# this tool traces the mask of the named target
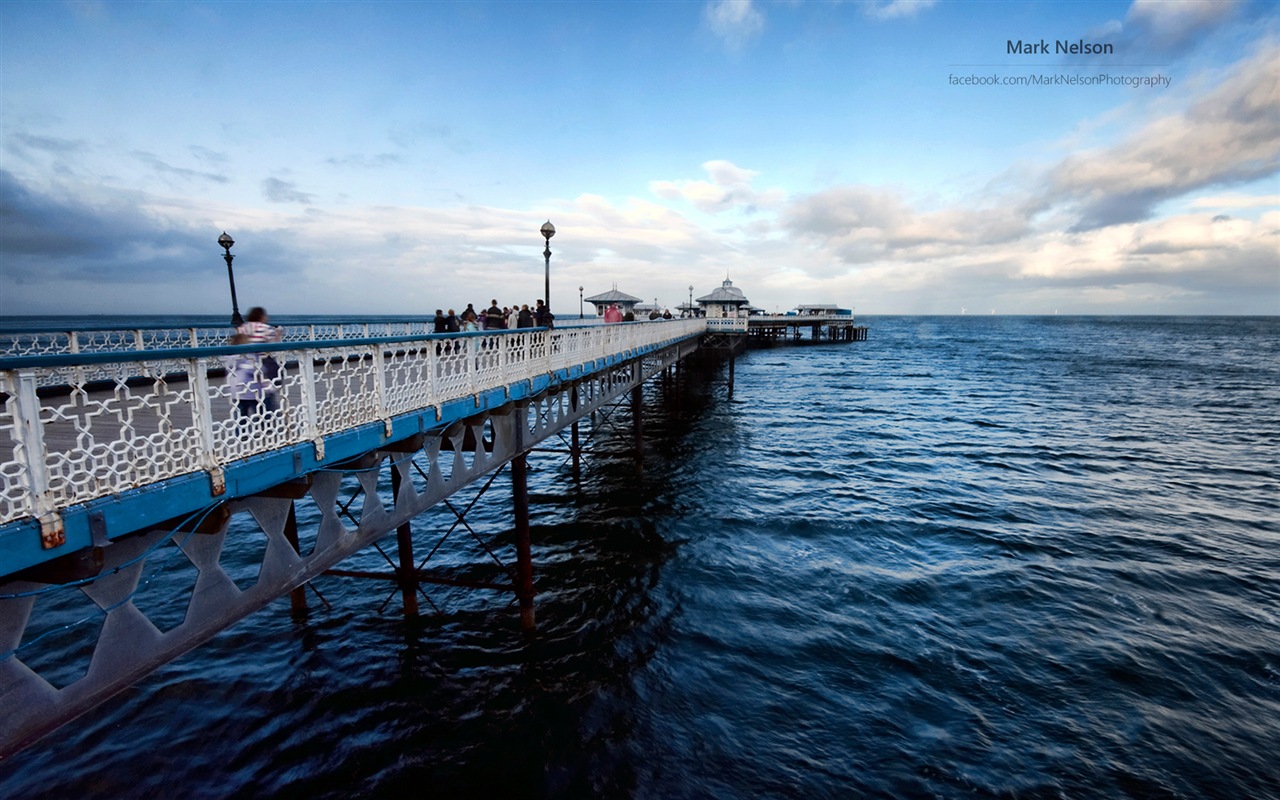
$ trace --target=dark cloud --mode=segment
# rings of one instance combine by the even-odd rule
[[[269,201],[283,203],[294,203],[308,205],[314,203],[315,195],[303,192],[298,189],[295,183],[275,178],[267,178],[262,183],[263,196]]]
[[[0,170],[0,252],[10,264],[24,256],[53,257],[100,257],[110,250],[113,236],[108,225],[83,206],[54,200],[34,193],[7,171]]]
[[[16,285],[81,281],[90,285],[127,284],[135,286],[189,283],[193,272],[208,271],[210,286],[220,286],[225,279],[225,266],[215,239],[221,231],[213,224],[201,229],[184,228],[147,216],[140,208],[146,204],[131,195],[90,205],[72,197],[43,193],[30,187],[5,170],[0,170],[0,269],[4,282]],[[252,240],[238,242],[236,249],[249,256],[235,262],[237,273],[267,271],[279,276],[295,269],[296,250],[287,244],[288,238],[268,232],[255,234]]]

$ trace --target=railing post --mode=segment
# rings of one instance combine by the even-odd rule
[[[65,541],[64,527],[60,516],[55,509],[51,495],[51,480],[44,441],[36,379],[34,374],[15,371],[10,373],[10,380],[15,384],[12,388],[16,401],[14,433],[18,448],[22,453],[27,476],[27,487],[32,513],[41,524],[41,540],[43,548],[48,549],[62,545]]]
[[[305,437],[311,440],[315,448],[315,458],[322,461],[324,457],[324,442],[319,428],[317,396],[314,357],[310,350],[304,350],[299,353],[298,359],[300,382],[300,403],[305,419]]]
[[[387,408],[386,368],[383,346],[375,345],[369,348],[375,372],[375,380],[377,396],[377,415],[383,419],[386,425],[390,426],[389,416]]]
[[[216,444],[213,424],[214,416],[211,385],[208,378],[208,365],[206,359],[196,358],[188,361],[188,368],[192,390],[192,403],[193,423],[196,427],[201,448],[201,463],[210,477],[212,494],[217,497],[225,492],[225,483],[223,470],[217,458]]]
[[[467,362],[465,366],[467,371],[470,393],[477,398],[480,392],[479,367],[480,351],[480,336],[470,336],[466,341]]]

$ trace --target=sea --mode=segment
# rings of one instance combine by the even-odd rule
[[[429,585],[419,619],[405,619],[399,595],[378,582],[319,577],[306,614],[292,614],[284,598],[0,764],[0,797],[35,798],[726,798],[1280,798],[1280,317],[864,316],[868,341],[752,349],[707,371],[687,370],[645,386],[639,453],[627,403],[583,428],[586,453],[577,472],[561,446],[529,457],[537,631],[523,634],[510,593]],[[460,576],[479,574],[512,552],[511,483],[500,478],[485,493],[456,500],[468,523],[437,507],[414,522],[420,553],[444,540],[433,563]],[[344,567],[386,568],[372,550]],[[159,558],[149,586],[165,587],[165,567]]]

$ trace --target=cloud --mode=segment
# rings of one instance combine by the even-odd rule
[[[936,0],[889,0],[885,2],[878,2],[874,0],[864,5],[865,13],[873,18],[885,20],[890,19],[913,17],[935,5]]]
[[[19,150],[33,150],[61,156],[73,155],[86,150],[86,143],[82,140],[75,140],[56,137],[35,135],[27,133],[18,133],[13,135],[12,140]]]
[[[1146,50],[1159,53],[1176,54],[1193,49],[1196,44],[1204,40],[1210,31],[1235,19],[1242,4],[1236,0],[1180,0],[1173,2],[1166,0],[1136,0],[1130,8],[1123,25],[1123,31]]]
[[[829,189],[796,200],[786,208],[781,217],[782,226],[792,235],[803,240],[818,242],[846,264],[863,264],[885,259],[931,260],[960,255],[975,248],[1017,240],[1030,231],[1028,221],[1016,208],[1005,206],[982,208],[951,208],[928,212],[916,210],[899,194],[889,189],[863,186],[849,186]]]
[[[713,0],[704,7],[704,18],[711,29],[724,43],[727,48],[735,51],[743,48],[762,33],[765,23],[764,17],[754,6],[751,0]]]
[[[6,286],[3,313],[19,313],[16,306],[24,302],[17,287],[51,285],[68,282],[81,284],[91,296],[94,288],[114,284],[137,286],[143,283],[150,292],[187,279],[181,265],[210,260],[216,234],[173,223],[137,196],[121,195],[87,204],[76,195],[37,191],[6,171],[0,171],[0,261]],[[39,300],[54,308],[63,307],[68,298],[47,290],[36,290],[41,298],[25,298],[27,303]],[[164,304],[163,296],[155,297],[157,303]]]
[[[208,181],[221,184],[229,183],[227,176],[217,173],[200,171],[171,165],[152,153],[143,151],[134,151],[131,155],[140,162],[162,177],[173,177],[186,181],[195,180]]]
[[[271,202],[292,203],[307,205],[314,203],[315,195],[298,190],[295,183],[272,177],[262,180],[262,188],[263,196]]]
[[[32,191],[9,172],[0,170],[0,251],[11,265],[21,257],[37,256],[44,257],[87,256],[103,255],[113,240],[108,226],[94,210],[68,202],[60,202]]]
[[[1042,208],[1067,202],[1077,205],[1075,231],[1150,218],[1157,204],[1202,188],[1239,184],[1276,175],[1280,168],[1280,46],[1271,45],[1238,65],[1230,76],[1184,113],[1155,119],[1115,146],[1072,154],[1048,173],[1048,186],[1041,200]]]
[[[402,164],[404,160],[402,156],[390,153],[381,153],[373,156],[362,154],[348,154],[340,156],[335,156],[325,159],[324,163],[338,167],[350,167],[358,169],[371,170],[382,169]]]
[[[1275,194],[1221,193],[1195,197],[1196,192],[1274,178],[1280,168],[1280,58],[1272,45],[1244,60],[1184,111],[1143,124],[1113,146],[1075,153],[1039,170],[1019,170],[1016,182],[1003,181],[1003,192],[935,208],[895,188],[848,184],[790,198],[778,214],[778,224],[794,245],[783,255],[809,286],[822,287],[829,296],[849,296],[916,313],[957,310],[939,307],[940,302],[1006,311],[1042,312],[1059,308],[1177,313],[1274,313],[1280,298],[1280,212]],[[1185,197],[1187,213],[1156,218],[1158,204]]]
[[[1199,208],[1280,208],[1280,194],[1259,196],[1247,195],[1217,195],[1198,198],[1191,203],[1192,207]]]
[[[737,166],[726,160],[712,160],[701,164],[711,180],[659,180],[650,183],[650,190],[661,199],[684,199],[703,212],[716,213],[732,209],[741,209],[750,212],[779,205],[785,197],[785,193],[778,189],[767,190],[763,192],[756,191],[750,184],[757,173]]]

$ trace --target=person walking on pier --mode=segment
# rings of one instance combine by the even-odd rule
[[[623,316],[616,303],[611,303],[605,311],[603,317],[604,323],[617,323],[622,321]]]
[[[448,321],[444,314],[442,309],[436,309],[433,321],[433,333],[444,333],[448,332]]]
[[[237,328],[237,337],[244,336],[244,343],[265,343],[283,341],[283,329],[269,325],[269,317],[265,309],[259,306],[251,308],[244,323]],[[255,356],[262,377],[272,385],[267,393],[268,411],[273,411],[279,406],[275,386],[280,370],[279,362],[273,357],[264,353],[260,353]]]
[[[241,352],[226,356],[227,380],[230,397],[236,405],[237,413],[241,419],[246,419],[261,411],[268,413],[276,411],[279,406],[277,391],[272,379],[266,375],[267,370],[260,354],[249,352]],[[253,344],[249,333],[237,332],[228,342],[233,345]]]
[[[282,329],[269,325],[269,317],[264,307],[252,307],[248,313],[245,322],[237,328],[237,333],[246,335],[248,343],[271,342],[282,341],[283,335]]]

